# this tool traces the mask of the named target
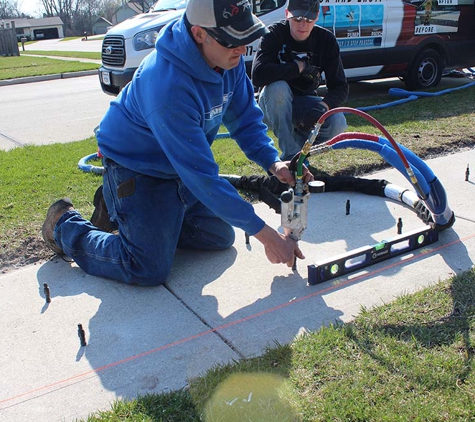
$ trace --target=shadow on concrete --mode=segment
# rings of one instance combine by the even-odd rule
[[[86,333],[87,345],[83,348],[77,335],[76,363],[86,359],[92,369],[90,376],[97,375],[100,379],[103,387],[121,398],[179,389],[185,386],[188,377],[197,375],[203,369],[238,357],[225,345],[192,313],[163,286],[151,287],[131,286],[113,281],[87,275],[74,264],[56,259],[43,265],[37,272],[39,296],[44,296],[42,284],[47,283],[52,294],[52,303],[43,307],[40,312],[45,313],[61,298],[75,298],[74,302],[64,319],[69,334],[77,329],[77,324],[82,324]],[[198,255],[198,260],[188,260],[189,270],[187,280],[192,286],[196,281],[193,276],[206,284],[220,277],[223,271],[235,261],[236,252],[233,248],[219,255],[219,265],[210,265],[202,255]],[[207,271],[200,271],[203,266]]]
[[[37,274],[39,295],[43,296],[43,284],[48,283],[54,301],[57,297],[74,298],[69,312],[79,312],[74,324],[81,323],[86,330],[88,345],[82,348],[78,340],[74,358],[78,363],[86,359],[104,388],[115,393],[115,397],[128,397],[179,389],[186,381],[217,364],[240,358],[260,355],[276,342],[283,344],[291,341],[303,332],[316,330],[331,322],[348,319],[348,313],[356,314],[360,305],[372,294],[376,294],[375,305],[388,292],[396,296],[401,293],[401,277],[415,277],[407,283],[408,289],[426,283],[427,273],[446,271],[443,265],[432,265],[438,254],[455,273],[472,265],[466,246],[452,228],[441,233],[440,241],[423,250],[416,250],[410,260],[393,260],[370,267],[366,273],[355,278],[343,277],[314,286],[307,286],[307,266],[317,260],[367,245],[372,245],[395,235],[397,219],[401,214],[404,219],[404,231],[423,226],[413,211],[399,203],[379,197],[350,192],[336,192],[312,196],[309,215],[309,225],[300,246],[308,258],[299,262],[297,270],[270,264],[266,259],[262,245],[254,237],[246,246],[244,233],[238,230],[234,247],[226,251],[178,251],[170,278],[166,285],[150,288],[131,286],[87,275],[74,264],[56,260],[42,265]],[[279,227],[280,217],[260,203],[255,210],[272,226]],[[346,215],[346,200],[351,200],[351,213]],[[384,283],[385,288],[367,287],[368,282],[373,285]],[[51,307],[44,306],[38,311],[47,314]],[[68,330],[77,330],[72,324]]]
[[[306,330],[317,330],[323,325],[338,320],[342,312],[327,306],[321,295],[312,295],[311,300],[305,300],[308,295],[313,293],[306,284],[306,269],[303,265],[300,271],[295,272],[284,266],[274,266],[268,263],[258,241],[252,238],[250,246],[245,246],[244,237],[238,237],[237,242],[243,242],[236,247],[240,249],[235,267],[226,267],[226,276],[211,285],[205,278],[197,278],[195,283],[185,284],[182,263],[189,261],[189,251],[177,254],[176,267],[167,285],[168,289],[191,309],[242,358],[246,358],[260,355],[269,347],[273,346],[276,342],[281,344],[289,342]],[[213,262],[208,262],[208,266],[220,265],[219,261],[213,257]],[[283,275],[275,275],[276,272]]]

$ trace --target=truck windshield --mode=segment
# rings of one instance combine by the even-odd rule
[[[183,9],[187,7],[186,6],[187,1],[185,0],[158,0],[154,5],[152,9],[153,13],[154,12]]]

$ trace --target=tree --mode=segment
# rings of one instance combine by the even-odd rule
[[[74,35],[72,27],[72,17],[74,12],[78,7],[78,3],[82,0],[42,0],[43,5],[45,10],[45,17],[52,17],[59,16],[63,22],[64,26],[64,32],[66,36],[70,36]]]
[[[111,22],[114,15],[118,8],[121,6],[122,2],[121,0],[104,0],[102,4],[102,7],[100,15],[106,19]]]
[[[77,9],[73,15],[73,29],[76,34],[82,34],[86,33],[91,34],[92,30],[92,25],[97,16],[100,14],[99,3],[95,0],[82,0]]]
[[[132,0],[132,2],[136,4],[139,9],[144,13],[148,12],[152,6],[153,6],[154,2],[150,2],[146,0]]]
[[[23,15],[19,10],[18,5],[18,1],[16,0],[0,0],[0,19],[11,19],[24,17],[24,13]]]
[[[59,16],[62,20],[64,25],[64,31],[66,36],[82,36],[85,32],[92,34],[92,25],[98,17],[103,16],[110,21],[113,14],[121,4],[121,0],[42,0],[43,5],[46,12],[45,17]]]

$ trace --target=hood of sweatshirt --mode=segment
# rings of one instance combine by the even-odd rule
[[[216,83],[221,81],[222,75],[211,68],[207,63],[201,54],[194,40],[188,30],[183,16],[176,21],[171,22],[160,31],[156,44],[156,51],[159,56],[196,78],[206,82]]]

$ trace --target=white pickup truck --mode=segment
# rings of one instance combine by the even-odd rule
[[[471,67],[475,65],[475,13],[474,0],[321,0],[320,14],[316,24],[331,30],[335,35],[339,44],[347,78],[351,81],[398,76],[403,78],[408,89],[420,89],[435,86],[439,83],[444,69]],[[143,58],[152,51],[159,31],[169,22],[180,17],[186,8],[187,0],[158,0],[149,12],[137,15],[111,28],[104,38],[102,48],[102,65],[99,70],[99,78],[103,92],[116,96],[130,80]],[[285,18],[286,0],[250,0],[255,13],[267,26]],[[249,69],[257,49],[258,41],[247,46],[245,59]]]

